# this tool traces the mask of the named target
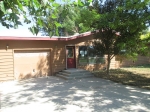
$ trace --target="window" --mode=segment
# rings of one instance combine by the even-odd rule
[[[87,51],[87,47],[85,46],[80,46],[79,49],[79,63],[82,64],[88,64],[88,58]]]
[[[73,48],[69,47],[71,48],[67,48],[67,52],[68,52],[67,58],[73,58],[74,57]]]
[[[85,46],[80,46],[79,49],[79,64],[83,64],[81,65],[88,64],[93,64],[104,63],[105,61],[103,54],[100,53],[102,52],[99,52],[95,51],[93,46],[87,46],[89,47]]]
[[[93,46],[89,46],[88,49],[88,58],[89,62],[88,60],[89,64],[90,64],[104,63],[105,60],[104,59],[103,53],[102,55],[100,51],[95,51]]]
[[[93,46],[89,46],[88,49],[88,56],[90,57],[94,57],[95,55],[94,47]]]

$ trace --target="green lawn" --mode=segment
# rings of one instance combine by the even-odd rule
[[[120,68],[124,70],[125,70],[139,74],[146,74],[144,75],[149,74],[150,74],[150,65],[146,65],[144,66],[140,66],[132,67]]]
[[[108,75],[110,76],[106,75],[106,71],[98,71],[94,72],[95,76],[106,79],[111,80],[118,83],[123,83],[121,84],[136,86],[142,88],[149,89],[150,91],[150,65],[147,65],[143,66],[138,66],[132,67],[128,67],[112,70],[110,70],[110,75]]]

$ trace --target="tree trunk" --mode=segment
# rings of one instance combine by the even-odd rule
[[[110,55],[108,55],[107,58],[107,66],[106,71],[107,69],[107,75],[109,75],[110,64],[111,58],[110,60]]]

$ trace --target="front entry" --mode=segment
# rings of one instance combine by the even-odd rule
[[[66,56],[67,60],[67,68],[76,68],[76,64],[75,55],[75,46],[67,46],[66,49],[66,54],[67,58]]]

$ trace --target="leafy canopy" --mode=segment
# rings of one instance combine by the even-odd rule
[[[137,56],[137,54],[143,54],[147,48],[145,45],[146,45],[145,41],[141,40],[140,37],[143,31],[147,29],[150,25],[150,14],[149,5],[150,1],[148,0],[98,0],[94,0],[92,10],[97,10],[100,17],[98,21],[93,22],[92,27],[98,30],[98,33],[95,33],[95,37],[96,41],[94,42],[96,50],[108,55],[107,60],[107,74],[109,74],[110,61],[115,55],[119,55],[124,52],[129,55],[130,53],[130,56]]]
[[[8,28],[18,28],[18,25],[22,25],[22,21],[20,21],[20,17],[18,16],[23,16],[24,20],[23,22],[27,24],[29,24],[32,22],[33,24],[31,28],[29,28],[30,30],[33,34],[37,34],[39,31],[39,27],[46,27],[45,22],[43,18],[47,18],[49,15],[50,19],[49,23],[48,28],[52,29],[56,29],[60,26],[57,20],[58,19],[60,15],[59,14],[59,8],[61,4],[60,4],[54,0],[12,0],[0,0],[0,23],[4,26]],[[88,0],[86,1],[88,2],[84,3],[79,0],[75,2],[70,0],[64,1],[66,0],[64,0],[63,4],[65,5],[65,10],[67,11],[69,7],[72,7],[72,5],[77,6],[77,5],[83,7],[81,6],[89,5],[91,1],[92,0]],[[49,35],[51,35],[50,32]],[[64,11],[63,13],[65,13]]]
[[[96,14],[98,13],[94,10],[92,10],[90,11],[87,6],[83,6],[73,5],[72,3],[72,7],[67,6],[68,10],[65,9],[66,5],[62,5],[59,7],[59,11],[58,13],[59,17],[57,18],[56,18],[58,29],[56,28],[57,29],[52,29],[49,27],[49,23],[51,19],[51,17],[50,15],[45,18],[44,17],[45,25],[42,29],[41,32],[45,34],[43,35],[48,35],[48,32],[53,32],[55,36],[56,35],[63,36],[73,35],[77,33],[82,33],[87,31],[91,31],[91,27],[89,26],[94,22],[92,21],[97,21],[99,19],[99,15]],[[56,30],[58,30],[58,33],[56,33]],[[86,4],[86,3],[87,2],[83,3]]]

